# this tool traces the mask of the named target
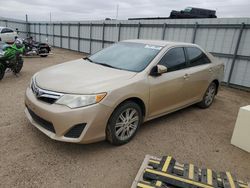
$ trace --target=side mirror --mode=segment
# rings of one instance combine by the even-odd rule
[[[157,65],[153,67],[150,73],[151,76],[160,76],[162,74],[167,72],[167,67],[163,65]]]

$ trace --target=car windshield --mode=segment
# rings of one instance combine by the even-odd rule
[[[191,12],[192,8],[190,7],[188,7],[184,9],[184,12]]]
[[[118,69],[131,71],[135,72],[139,72],[145,69],[147,66],[159,52],[162,48],[163,47],[159,46],[138,43],[124,42],[119,42],[96,53],[88,58],[89,59],[94,63],[109,67]]]

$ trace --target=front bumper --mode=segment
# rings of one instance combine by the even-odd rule
[[[60,141],[70,142],[77,143],[82,143],[82,144],[95,142],[100,141],[105,139],[105,132],[107,123],[113,109],[109,107],[102,104],[97,104],[85,107],[75,109],[71,109],[65,106],[56,104],[51,104],[38,100],[35,96],[30,88],[26,89],[25,102],[26,107],[25,109],[25,113],[30,122],[42,132],[48,136],[52,139]],[[85,124],[84,128],[78,138],[71,138],[64,136],[74,127],[80,124]],[[46,124],[46,122],[53,126],[53,129],[45,128],[47,127],[41,125],[44,120]],[[34,116],[39,118],[43,121],[39,121]]]

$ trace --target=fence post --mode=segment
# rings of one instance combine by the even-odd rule
[[[31,25],[28,21],[27,24],[27,37],[30,37],[31,34],[29,33],[31,33],[30,30]]]
[[[70,45],[70,31],[71,27],[70,29],[71,25],[72,24],[68,23],[68,48],[69,50],[71,46]]]
[[[90,36],[89,40],[90,38],[89,42],[90,40],[89,50],[89,54],[93,53],[92,52],[92,23],[90,23]]]
[[[233,71],[235,64],[235,63],[237,56],[238,50],[240,43],[242,35],[245,25],[244,21],[240,26],[240,29],[236,45],[234,52],[232,63],[230,69],[229,75],[227,83],[227,86],[231,85],[230,84],[231,79]]]
[[[162,35],[162,40],[164,40],[165,36],[166,27],[166,23],[163,24]]]
[[[62,23],[60,23],[60,48],[62,48]]]
[[[8,20],[5,20],[5,24],[7,28],[8,26]]]
[[[34,40],[36,40],[36,33],[37,35],[36,31],[37,33],[36,29],[37,31],[36,27],[36,23],[33,23],[34,27]]]
[[[79,21],[78,26],[78,50],[80,53],[80,26],[81,26]]]
[[[192,43],[195,43],[196,35],[198,26],[198,22],[196,22],[195,25],[193,34]]]
[[[138,25],[138,29],[137,38],[138,40],[140,36],[140,29],[141,25],[139,21]]]
[[[48,23],[46,23],[46,35],[48,41]]]
[[[40,22],[39,24],[39,42],[41,42],[41,33],[40,26]]]
[[[104,44],[105,30],[105,22],[103,22],[102,29],[102,48],[104,48]]]
[[[121,23],[119,23],[118,28],[118,43],[120,40],[120,35],[121,27]]]
[[[54,28],[55,24],[53,22],[52,27],[52,40],[53,46],[55,46],[54,37],[55,33],[53,32],[55,31]]]

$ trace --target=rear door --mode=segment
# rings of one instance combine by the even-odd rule
[[[183,47],[176,47],[167,51],[167,52],[162,58],[158,64],[166,66],[169,70],[167,72],[159,76],[149,76],[150,91],[149,108],[149,118],[155,117],[165,113],[170,112],[184,105],[185,101],[185,94],[183,89],[184,87],[185,79],[184,79],[186,71],[187,65]]]
[[[185,87],[186,92],[186,96],[190,103],[201,99],[203,96],[210,83],[213,76],[213,70],[212,65],[210,60],[202,50],[196,47],[185,47],[185,50],[188,61],[188,67],[186,71],[187,75]]]

